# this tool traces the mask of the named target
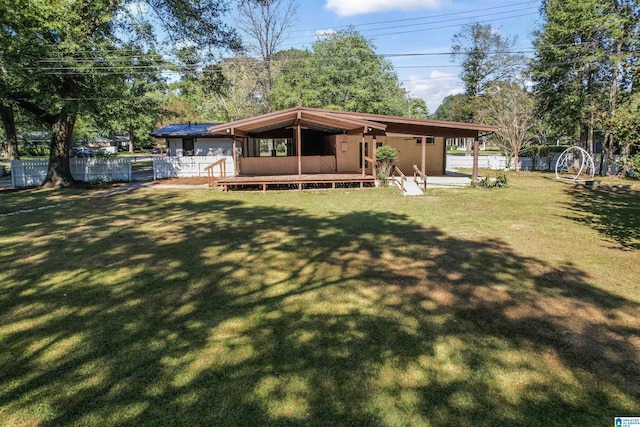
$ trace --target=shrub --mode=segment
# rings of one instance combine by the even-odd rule
[[[382,146],[376,150],[376,162],[380,173],[384,174],[388,177],[391,173],[394,164],[398,159],[398,150],[392,147],[388,146]]]
[[[494,178],[487,176],[472,184],[475,187],[490,189],[493,188],[502,188],[507,187],[508,183],[508,179],[506,173],[502,172],[499,172],[496,178]]]
[[[636,155],[625,158],[620,159],[618,163],[621,172],[626,175],[626,177],[635,179],[640,178],[640,154],[636,154]]]
[[[377,174],[377,178],[380,182],[381,186],[386,187],[388,184],[388,177],[390,176],[382,172],[378,172]]]
[[[508,179],[506,173],[504,172],[498,172],[495,182],[495,187],[503,188],[508,186]]]
[[[116,153],[112,153],[99,149],[98,149],[94,151],[94,154],[96,158],[112,158],[117,156]]]
[[[101,178],[97,178],[92,180],[88,183],[90,188],[96,188],[104,186],[106,183],[107,182],[103,179]]]

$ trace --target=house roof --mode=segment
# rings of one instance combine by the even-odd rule
[[[374,135],[399,134],[455,137],[460,136],[474,136],[481,132],[493,132],[497,130],[495,126],[473,123],[462,123],[423,119],[419,119],[363,113],[329,110],[305,107],[294,107],[294,108],[278,111],[236,121],[209,126],[208,130],[217,134],[236,135],[241,136],[261,134],[276,129],[286,128],[298,124],[306,128],[328,133],[365,134]]]
[[[219,123],[190,123],[174,124],[169,124],[151,133],[151,136],[156,137],[177,137],[190,136],[194,137],[215,136],[220,136],[208,129],[214,126],[219,125]]]

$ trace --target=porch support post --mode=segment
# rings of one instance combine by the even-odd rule
[[[472,180],[474,183],[477,181],[478,175],[478,167],[479,145],[479,141],[477,135],[474,139],[473,152],[473,165]]]
[[[234,177],[238,175],[237,160],[238,159],[237,154],[237,139],[234,135],[233,140],[232,154],[233,166],[233,175]]]
[[[426,136],[422,136],[421,139],[421,171],[423,175],[426,173]]]
[[[373,135],[372,157],[373,161],[372,169],[372,173],[374,180],[377,178],[377,169],[376,160],[377,140],[377,136]]]
[[[365,150],[365,135],[363,132],[362,137],[361,151],[362,161],[362,175],[364,178],[366,170]]]
[[[298,168],[298,175],[300,176],[302,175],[302,171],[301,150],[301,128],[300,124],[296,124],[296,142],[297,146]]]

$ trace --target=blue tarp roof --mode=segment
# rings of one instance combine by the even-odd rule
[[[220,124],[218,123],[183,123],[181,124],[169,124],[151,133],[151,136],[158,137],[169,137],[192,136],[196,137],[201,136],[214,136],[219,134],[208,131],[208,128]]]

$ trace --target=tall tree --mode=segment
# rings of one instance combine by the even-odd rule
[[[140,40],[140,46],[154,34],[151,20],[158,18],[169,36],[184,43],[197,43],[204,47],[226,47],[235,42],[234,34],[222,24],[221,16],[226,10],[225,3],[200,0],[148,0],[144,2],[133,0],[107,0],[56,2],[43,3],[35,0],[16,0],[11,6],[5,1],[0,3],[0,43],[5,51],[1,59],[8,75],[0,80],[0,97],[15,103],[49,126],[52,132],[49,166],[44,186],[67,186],[73,184],[69,163],[72,133],[77,116],[82,112],[91,113],[104,106],[99,101],[110,98],[110,89],[123,81],[124,75],[138,72],[137,60],[123,41]],[[129,7],[133,4],[148,7],[149,14],[139,14],[132,20]]]
[[[604,121],[607,130],[601,160],[600,174],[605,175],[609,172],[609,160],[615,149],[616,142],[621,145],[621,153],[623,157],[623,168],[627,164],[624,160],[630,153],[630,142],[617,132],[624,123],[634,122],[634,118],[628,112],[637,111],[639,87],[637,79],[640,75],[637,54],[640,47],[639,39],[640,35],[640,2],[633,0],[621,0],[613,2],[611,8],[614,18],[611,34],[611,61],[612,69],[609,87],[609,108]],[[618,115],[618,106],[623,107]]]
[[[452,61],[457,62],[462,66],[461,78],[464,83],[466,95],[473,97],[480,96],[492,81],[498,81],[511,80],[521,72],[526,63],[523,55],[516,53],[515,50],[517,39],[502,36],[496,28],[489,24],[474,23],[465,26],[453,36],[452,54]]]
[[[11,160],[19,160],[20,156],[19,152],[17,135],[13,105],[6,100],[0,99],[0,113],[5,133],[6,145],[6,149],[8,156]]]
[[[293,50],[282,53],[287,58],[282,72],[273,89],[274,104],[275,108],[287,108],[299,105],[322,108],[383,114],[406,115],[409,98],[401,86],[390,62],[375,53],[375,45],[352,28],[329,34],[314,43],[310,51]]]
[[[260,67],[260,60],[243,55],[239,55],[232,58],[225,59],[217,64],[218,72],[203,75],[202,85],[207,101],[203,105],[211,110],[207,115],[224,122],[237,120],[259,114],[263,108],[261,93],[261,86],[255,78],[255,69]],[[215,84],[208,84],[212,76],[221,77]]]
[[[270,93],[276,78],[275,73],[277,67],[272,66],[274,57],[286,39],[287,33],[295,18],[297,7],[297,0],[238,0],[238,13],[237,26],[249,39],[248,48],[256,53],[261,61],[262,67],[256,67],[257,79],[262,89],[263,102],[267,110],[271,111]]]
[[[637,61],[638,44],[637,37],[638,30],[639,2],[635,0],[545,0],[542,5],[543,25],[534,35],[536,54],[531,67],[539,109],[547,121],[559,136],[568,136],[576,142],[581,142],[590,152],[594,152],[596,129],[607,123],[600,118],[615,115],[619,99],[631,88],[629,71]],[[613,133],[607,135],[609,151],[613,149]]]
[[[612,137],[620,142],[620,149],[621,159],[620,163],[619,174],[625,176],[631,175],[631,165],[630,158],[634,150],[640,155],[640,92],[636,92],[623,102],[615,112],[607,121],[608,129]],[[635,175],[640,175],[639,171],[640,163],[636,167]]]

